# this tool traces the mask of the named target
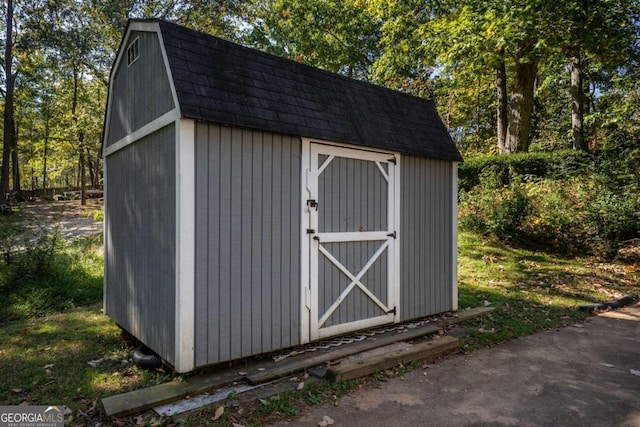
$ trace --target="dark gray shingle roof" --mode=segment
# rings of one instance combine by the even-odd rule
[[[458,161],[462,159],[431,101],[415,97],[331,73],[245,47],[164,21],[159,23],[181,110],[184,117],[230,125],[378,148],[442,159]]]

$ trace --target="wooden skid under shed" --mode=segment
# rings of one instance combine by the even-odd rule
[[[456,349],[458,344],[458,339],[448,336],[414,345],[406,349],[390,351],[386,353],[362,359],[345,362],[330,368],[327,372],[328,379],[332,381],[339,382],[346,381],[362,377],[394,367],[400,364],[429,359],[437,357]]]
[[[268,370],[244,377],[250,384],[257,384],[275,379],[334,360],[340,359],[369,350],[401,341],[411,340],[419,337],[437,332],[440,328],[436,326],[424,326],[406,332],[389,335],[373,340],[365,340],[354,344],[346,345],[335,350],[308,358],[299,360],[294,360],[289,363],[283,364],[272,369]]]
[[[108,397],[101,400],[106,413],[109,416],[120,417],[129,415],[149,409],[163,404],[172,402],[188,395],[196,395],[238,379],[240,378],[236,372],[227,372],[226,375],[218,373],[201,375],[188,378],[184,381],[174,381],[153,386],[146,388]]]

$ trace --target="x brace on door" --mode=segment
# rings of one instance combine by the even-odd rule
[[[388,246],[388,241],[385,241],[375,253],[359,273],[354,277],[350,271],[346,268],[330,253],[320,244],[318,248],[320,252],[345,274],[351,281],[351,282],[340,295],[336,301],[332,304],[318,322],[321,328],[355,286],[357,286],[377,305],[386,313],[389,311],[388,307],[384,304],[365,286],[359,281],[375,262]]]

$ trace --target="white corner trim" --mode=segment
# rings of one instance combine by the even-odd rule
[[[108,177],[107,172],[107,162],[103,160],[103,207],[104,211],[103,224],[103,306],[102,310],[103,314],[107,315],[107,291],[108,293],[107,284],[108,279],[107,270],[107,261],[110,248],[109,239],[110,241],[110,233],[107,228],[108,220],[108,214],[107,205],[108,201],[107,192]]]
[[[162,33],[158,24],[157,29],[157,33],[164,64],[165,64],[165,69],[167,73],[167,77],[169,82],[175,107],[179,116],[181,116],[181,112],[180,105],[177,94],[173,77],[166,50]]]
[[[451,270],[452,278],[452,310],[454,311],[458,310],[458,292],[457,269],[457,256],[458,226],[457,221],[458,213],[457,215],[458,193],[458,162],[452,162],[452,195],[451,193],[452,200],[452,228],[451,232],[452,246],[451,254],[452,260]]]
[[[301,299],[300,303],[301,309],[300,330],[301,328],[301,345],[310,342],[310,325],[311,303],[310,270],[310,237],[306,232],[307,228],[310,228],[310,216],[307,204],[307,200],[311,199],[312,195],[309,181],[311,145],[309,139],[301,139],[301,198],[300,203],[301,225],[300,235],[301,241],[301,266],[300,270],[301,276],[300,281]]]
[[[393,226],[398,236],[392,241],[393,249],[393,278],[395,286],[394,304],[396,308],[395,319],[396,323],[400,322],[402,312],[401,293],[401,260],[400,256],[401,250],[401,242],[403,237],[401,231],[401,163],[402,155],[395,153],[396,163],[393,168],[394,172],[392,182],[394,187],[393,220]]]
[[[173,109],[145,125],[132,133],[125,136],[125,137],[110,145],[104,150],[104,158],[122,149],[144,137],[178,120],[179,116],[177,109]]]
[[[182,373],[192,371],[195,365],[195,351],[194,347],[195,331],[195,246],[195,121],[188,119],[180,119],[176,123],[176,245],[175,344],[175,371]]]

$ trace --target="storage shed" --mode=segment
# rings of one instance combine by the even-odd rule
[[[180,371],[282,349],[383,324],[400,322],[457,309],[456,256],[457,164],[461,159],[432,102],[324,71],[254,50],[161,20],[130,20],[111,73],[104,134],[105,177],[105,283],[104,306],[106,314]]]

